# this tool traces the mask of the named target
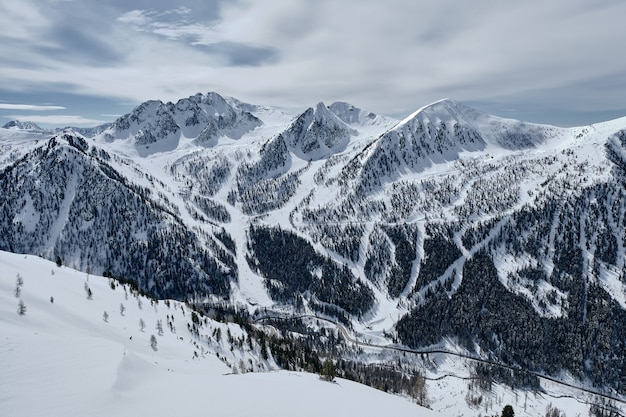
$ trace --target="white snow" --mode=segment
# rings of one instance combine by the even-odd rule
[[[381,412],[400,415],[436,416],[435,412],[422,408],[407,399],[389,394],[349,381],[338,379],[333,383],[322,381],[317,375],[270,370],[271,362],[264,363],[266,372],[235,374],[216,354],[237,365],[241,359],[248,366],[248,358],[258,362],[258,352],[231,352],[225,341],[220,345],[192,336],[185,325],[190,319],[190,311],[179,303],[171,301],[171,309],[161,301],[155,306],[147,299],[130,294],[126,300],[122,287],[112,290],[107,279],[71,270],[30,255],[20,255],[0,252],[0,403],[0,416],[148,416],[152,417],[191,414],[230,416],[258,415],[267,416],[379,416]],[[18,299],[14,295],[17,273],[24,279],[21,297],[27,309],[23,316],[17,314]],[[162,320],[165,328],[164,336],[156,336],[158,343],[155,351],[150,347],[150,335],[157,334],[154,326],[157,320]],[[238,327],[210,321],[209,327],[224,329],[224,340],[227,327],[238,338]],[[167,329],[168,315],[174,317],[176,334]],[[93,300],[86,299],[85,281],[93,293]],[[143,332],[139,326],[140,317],[147,325]],[[120,303],[126,306],[124,315],[120,315]],[[103,320],[104,310],[108,312],[108,323]],[[202,351],[197,358],[193,354]]]

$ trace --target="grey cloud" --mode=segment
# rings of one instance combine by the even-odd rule
[[[202,20],[198,20],[196,12],[186,7],[182,8],[163,11],[149,10],[134,10],[126,13],[117,19],[120,23],[128,25],[135,30],[145,32],[174,41],[183,42],[216,58],[226,66],[253,67],[259,66],[269,63],[277,62],[279,55],[278,49],[267,46],[252,45],[243,42],[223,41],[219,40],[219,36],[212,26],[218,22],[210,22],[207,18],[218,18],[211,14],[202,16]]]
[[[626,116],[626,106],[621,98],[614,92],[626,90],[626,74],[618,73],[601,76],[596,76],[574,82],[565,83],[547,88],[534,88],[521,91],[513,95],[504,95],[485,100],[470,100],[466,103],[485,112],[500,116],[519,119],[530,122],[552,124],[565,127],[570,126],[579,126],[606,121],[620,117]],[[472,97],[478,97],[481,92],[475,92]]]
[[[88,27],[83,24],[77,23],[71,25],[56,27],[48,32],[47,39],[55,46],[39,46],[35,48],[46,55],[82,63],[96,64],[104,62],[108,64],[122,60],[123,55],[114,48],[88,32]]]
[[[14,31],[20,35],[12,38],[12,31],[0,34],[2,55],[8,58],[4,61],[15,68],[21,66],[30,70],[41,68],[50,68],[53,63],[63,61],[78,64],[98,65],[105,61],[118,61],[121,57],[110,38],[110,9],[92,2],[76,1],[37,1],[23,0],[24,9],[30,14],[21,17],[26,22],[14,24],[23,29]],[[20,64],[20,60],[28,61],[28,64]],[[36,23],[29,26],[31,20]]]
[[[273,63],[278,61],[280,54],[278,50],[271,47],[247,45],[248,44],[229,42],[221,42],[208,45],[197,44],[195,46],[204,50],[210,54],[216,55],[224,60],[226,65],[233,66],[249,66],[253,67]]]
[[[480,7],[479,3],[473,4],[473,8],[459,8],[457,3],[451,4],[444,2],[432,4],[433,10],[424,16],[420,15],[416,17],[417,42],[431,44],[442,44],[449,41],[459,35],[471,25],[476,13]]]

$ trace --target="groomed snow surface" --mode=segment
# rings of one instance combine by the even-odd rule
[[[226,339],[226,331],[230,330],[235,338],[242,334],[238,326],[209,321],[208,328],[223,327],[221,343],[200,341],[187,328],[191,312],[179,303],[171,302],[169,309],[162,301],[153,306],[148,299],[136,297],[120,285],[113,291],[107,278],[89,276],[35,257],[0,252],[0,416],[12,417],[59,416],[143,416],[202,415],[225,416],[363,416],[402,415],[436,416],[441,414],[418,406],[405,398],[395,396],[349,381],[338,379],[333,383],[323,381],[313,374],[276,371],[274,363],[260,360],[257,349],[242,354],[237,347],[232,353]],[[236,373],[224,362],[249,364],[248,359],[253,360],[256,373]],[[18,299],[15,295],[18,273],[23,281]],[[157,320],[162,320],[164,331],[161,337],[155,328]],[[26,307],[25,316],[17,313],[20,298]],[[154,333],[158,342],[154,350],[151,346],[150,339]],[[173,317],[176,334],[169,329],[167,323]],[[92,299],[88,299],[85,283],[92,292]],[[140,330],[140,318],[145,324],[144,330]],[[124,316],[120,312],[121,303],[125,306]],[[108,322],[104,321],[104,311],[108,313]]]

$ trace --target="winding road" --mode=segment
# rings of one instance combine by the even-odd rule
[[[375,349],[423,355],[439,354],[452,356],[475,362],[512,370],[517,371],[522,369],[516,367],[481,358],[466,354],[440,349],[412,349],[407,347],[395,346],[381,345],[365,341],[360,341],[351,335],[347,328],[342,324],[331,319],[310,314],[291,316],[286,316],[274,313],[274,315],[266,315],[253,319],[254,322],[260,322],[271,319],[276,320],[289,320],[306,318],[319,320],[331,324],[336,327],[343,338],[348,342],[360,346]],[[592,390],[562,381],[546,375],[530,371],[525,371],[529,374],[544,380],[585,393],[626,405],[626,400],[618,397]],[[445,375],[442,377],[454,376],[456,375]],[[434,379],[442,379],[440,377]]]

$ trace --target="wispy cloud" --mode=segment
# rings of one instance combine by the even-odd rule
[[[106,123],[106,121],[87,118],[77,115],[33,115],[18,114],[14,115],[1,116],[4,118],[13,120],[30,121],[44,125],[65,126],[76,126],[87,125],[91,126]]]
[[[180,7],[176,9],[159,12],[152,10],[132,10],[117,18],[117,22],[127,25],[136,31],[153,34],[172,41],[180,41],[218,58],[217,63],[228,66],[257,66],[277,61],[279,55],[278,50],[270,46],[260,45],[254,42],[242,42],[229,40],[227,35],[224,31],[220,21],[216,20],[212,21],[208,20],[202,21],[193,18],[191,9],[184,7]]]
[[[20,104],[16,104],[6,103],[0,102],[0,110],[17,110],[40,111],[46,111],[63,110],[67,108],[62,106],[46,105],[40,105]]]
[[[184,7],[176,9],[160,12],[153,10],[133,10],[125,13],[117,18],[117,22],[127,25],[136,31],[152,33],[173,40],[184,40],[194,43],[216,42],[221,40],[219,37],[219,33],[215,28],[216,22],[206,22],[190,19],[191,9]]]

